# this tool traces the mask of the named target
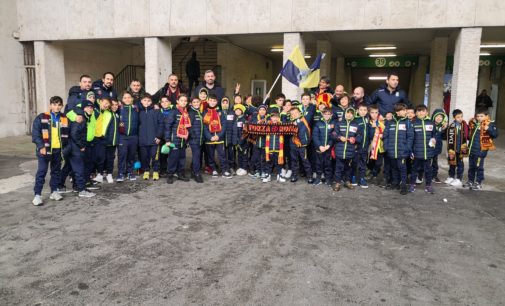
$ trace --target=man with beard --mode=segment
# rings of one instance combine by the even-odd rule
[[[92,87],[95,94],[96,100],[99,105],[101,97],[106,97],[112,100],[117,100],[117,92],[113,89],[114,75],[112,72],[105,72],[101,80],[96,80],[98,81],[93,82]]]
[[[412,105],[408,99],[406,92],[399,87],[399,77],[397,73],[390,73],[387,77],[385,84],[381,85],[372,95],[371,100],[371,104],[378,104],[380,114],[384,116],[388,113],[394,113],[394,106],[398,103],[404,103],[407,107]]]
[[[91,77],[85,74],[80,76],[79,86],[74,86],[69,89],[68,97],[66,107],[65,105],[64,114],[71,110],[77,105],[86,99],[86,94],[91,88],[92,84]]]
[[[351,105],[354,109],[358,110],[359,105],[363,104],[367,106],[371,105],[371,101],[369,96],[365,94],[364,89],[363,87],[356,87],[353,92],[353,95],[351,101]]]
[[[159,103],[162,97],[164,96],[168,96],[170,101],[172,105],[176,105],[178,99],[181,93],[185,93],[185,91],[180,88],[179,84],[179,80],[177,75],[173,73],[168,76],[168,80],[166,84],[156,92],[153,96],[153,103]]]
[[[136,104],[140,102],[142,94],[146,93],[145,92],[144,88],[142,87],[141,82],[137,79],[133,79],[130,84],[128,91],[133,98],[134,103]]]
[[[204,82],[201,83],[195,90],[193,94],[194,96],[198,96],[198,94],[202,88],[206,88],[208,90],[209,96],[211,95],[215,95],[219,102],[220,106],[220,102],[224,96],[224,89],[215,81],[216,79],[215,73],[211,70],[207,70],[204,75]]]

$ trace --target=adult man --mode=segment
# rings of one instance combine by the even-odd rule
[[[86,94],[91,88],[92,84],[91,77],[85,74],[80,76],[79,86],[74,86],[69,89],[67,103],[65,107],[64,112],[66,113],[74,108],[78,104],[82,102],[82,101],[86,99]]]
[[[193,51],[192,55],[190,59],[186,64],[186,74],[188,78],[188,85],[189,83],[188,92],[192,93],[193,85],[198,85],[198,80],[200,76],[200,66],[199,62],[196,58],[196,52]]]
[[[371,99],[371,104],[378,104],[380,114],[384,116],[388,113],[394,113],[394,105],[398,103],[403,103],[410,107],[411,104],[405,92],[399,86],[399,79],[398,74],[393,72],[393,73],[388,74],[385,84],[381,85],[378,89],[373,92]]]
[[[356,109],[357,109],[360,104],[370,105],[371,103],[370,97],[369,96],[365,94],[364,89],[363,87],[356,87],[353,92],[353,96],[351,100],[351,106]]]
[[[92,83],[93,90],[95,94],[96,100],[99,105],[99,100],[103,97],[107,97],[111,99],[112,100],[117,100],[117,92],[113,89],[114,75],[112,72],[105,72],[103,75],[102,79],[96,81]]]
[[[323,103],[328,107],[330,106],[330,102],[333,97],[333,92],[330,86],[330,79],[326,76],[322,76],[320,79],[319,83],[318,88],[313,91],[314,94],[316,98],[316,100],[318,104]]]
[[[345,95],[345,90],[344,86],[339,84],[339,85],[336,86],[335,91],[335,92],[331,101],[332,106],[335,107],[339,105],[341,97]]]
[[[220,102],[224,96],[224,89],[215,81],[216,77],[214,72],[211,70],[206,70],[204,76],[204,82],[203,82],[198,86],[196,88],[193,94],[194,96],[198,96],[198,94],[202,88],[206,88],[208,90],[209,96],[211,95],[215,95],[219,102],[220,106]]]
[[[133,79],[130,84],[128,91],[133,98],[133,100],[135,104],[140,102],[140,99],[141,95],[145,93],[145,92],[139,80],[137,79]]]
[[[179,80],[177,75],[172,73],[168,76],[168,80],[166,84],[155,93],[152,97],[153,104],[154,103],[159,103],[159,102],[164,95],[168,96],[170,101],[172,105],[176,105],[178,99],[181,93],[186,93],[181,89],[179,85]]]

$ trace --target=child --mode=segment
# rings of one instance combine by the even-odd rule
[[[167,121],[174,109],[169,97],[165,95],[161,97],[160,102],[160,111],[162,115],[165,126],[167,122]],[[159,149],[160,172],[160,176],[162,176],[162,177],[166,174],[168,166],[168,154],[163,154],[161,151],[162,146],[165,145],[166,141],[163,137],[160,142]]]
[[[343,120],[345,111],[349,108],[351,108],[350,105],[350,97],[346,94],[345,94],[340,98],[339,103],[337,106],[332,108],[333,116],[335,120],[339,121],[339,122]]]
[[[463,112],[456,108],[452,113],[454,121],[449,126],[447,130],[447,145],[449,169],[449,176],[445,182],[447,184],[456,187],[462,187],[462,181],[464,170],[464,165],[463,158],[468,156],[468,147],[467,143],[468,137],[468,125],[463,119]]]
[[[370,144],[372,133],[368,121],[368,107],[364,104],[360,104],[358,107],[358,115],[355,119],[358,125],[358,132],[361,136],[361,142],[357,143],[357,147],[356,154],[354,157],[353,162],[352,173],[353,171],[352,182],[353,186],[357,185],[358,181],[361,188],[368,188],[368,185],[366,181],[365,177],[367,166],[368,152]]]
[[[415,110],[414,106],[410,105],[408,105],[406,111],[406,116],[410,123],[414,122],[416,118]],[[406,159],[407,173],[408,180],[410,183],[410,178],[412,174],[412,167],[413,161],[410,157]],[[417,175],[416,184],[420,184],[424,181],[422,181],[423,173],[421,170]]]
[[[340,191],[342,183],[342,177],[345,181],[344,186],[352,190],[354,187],[351,182],[351,164],[356,151],[356,144],[361,142],[361,136],[358,132],[358,123],[354,120],[355,112],[353,108],[348,108],[345,112],[343,121],[339,122],[333,134],[333,137],[336,142],[334,150],[336,162],[335,166],[334,177],[335,184],[333,188],[334,191]]]
[[[224,149],[224,141],[226,130],[226,125],[227,119],[225,113],[220,111],[217,98],[215,95],[211,94],[208,101],[208,107],[204,114],[204,132],[206,143],[207,152],[209,155],[209,165],[212,170],[212,177],[218,177],[217,166],[215,160],[215,156],[216,150],[218,157],[223,177],[231,179],[233,177],[229,171],[229,168]]]
[[[316,109],[315,105],[311,103],[311,97],[309,93],[303,93],[301,96],[301,101],[300,110],[302,115],[309,124],[310,125],[311,125],[316,111]]]
[[[284,135],[267,134],[265,138],[265,156],[263,173],[267,174],[262,180],[263,183],[271,182],[272,168],[276,169],[277,175],[277,182],[285,182],[286,180],[280,175],[281,173],[282,166],[284,162]],[[280,124],[280,116],[279,111],[275,110],[270,113],[270,117],[269,124]]]
[[[435,135],[436,143],[435,150],[432,162],[432,181],[435,183],[443,183],[438,177],[438,172],[439,168],[438,163],[438,157],[442,152],[443,145],[442,140],[442,136],[447,127],[448,117],[443,109],[436,109],[433,113],[431,119],[434,122],[436,131],[437,132]]]
[[[190,117],[186,108],[188,103],[188,98],[186,94],[180,94],[177,100],[175,108],[168,119],[165,128],[165,138],[167,146],[174,145],[173,149],[170,152],[168,158],[167,181],[168,184],[173,184],[174,180],[174,175],[177,171],[177,179],[188,183],[189,179],[185,177],[184,170],[185,166],[187,142],[190,135],[191,121]]]
[[[159,180],[159,169],[158,146],[163,136],[163,118],[160,112],[153,107],[152,102],[152,98],[150,94],[146,93],[141,96],[141,104],[139,107],[139,115],[138,119],[139,125],[138,131],[139,137],[139,142],[141,165],[144,172],[143,179],[149,181],[151,168],[153,172],[153,180]]]
[[[200,112],[202,113],[207,109],[208,105],[208,95],[209,97],[208,91],[204,86],[199,92],[198,97],[200,101]]]
[[[262,168],[263,170],[262,163],[264,159],[265,135],[260,135],[249,138],[253,142],[252,150],[251,163],[252,167],[252,171],[249,175],[255,178],[259,178],[263,179],[267,175],[261,174]],[[267,123],[267,105],[263,104],[258,107],[258,113],[252,117],[251,123],[256,124],[262,124]]]
[[[322,174],[324,174],[326,184],[331,186],[332,182],[331,152],[334,142],[332,135],[335,130],[337,122],[332,119],[332,112],[330,108],[325,107],[321,110],[322,118],[315,125],[313,131],[312,139],[315,150],[316,164],[316,173],[317,175],[313,185],[319,185],[321,182]],[[320,105],[324,105],[322,102]]]
[[[468,149],[470,153],[469,158],[468,183],[467,184],[471,190],[482,190],[482,182],[484,179],[484,161],[487,155],[488,151],[495,150],[495,146],[492,140],[498,137],[498,130],[494,122],[490,121],[488,111],[486,108],[477,110],[475,117],[469,123],[470,130],[469,139],[470,143]]]
[[[36,154],[38,161],[38,166],[35,180],[33,205],[38,206],[43,205],[41,194],[45,181],[45,177],[47,173],[49,166],[51,167],[50,177],[50,186],[51,190],[50,199],[58,201],[63,197],[58,193],[58,189],[60,180],[61,170],[62,153],[68,144],[69,130],[69,125],[67,117],[61,111],[63,107],[63,101],[61,97],[57,96],[50,97],[49,105],[50,111],[38,115],[35,119],[32,125],[32,141],[36,146]]]
[[[133,97],[129,92],[125,91],[122,96],[122,104],[119,110],[120,121],[119,128],[118,162],[118,176],[116,180],[118,182],[123,182],[126,176],[131,181],[135,181],[136,177],[133,169],[133,165],[136,159],[138,143],[139,108],[137,104],[133,105]]]
[[[189,144],[191,151],[192,155],[191,170],[191,177],[198,183],[203,183],[203,179],[201,175],[201,159],[203,147],[204,134],[203,127],[204,129],[203,123],[202,114],[200,110],[201,101],[197,98],[192,98],[191,102],[191,106],[188,112],[191,124],[190,130]]]
[[[290,112],[290,116],[294,124],[298,126],[298,131],[297,135],[292,136],[290,143],[290,155],[292,162],[292,171],[293,173],[290,180],[293,183],[298,181],[299,171],[299,162],[301,159],[305,172],[308,179],[307,183],[312,184],[314,183],[312,168],[308,159],[307,147],[310,143],[310,135],[311,131],[309,122],[302,115],[301,109],[297,107],[293,107]],[[310,102],[310,96],[308,96],[309,100]]]
[[[96,175],[94,179],[92,179],[96,182],[101,183],[103,182],[103,175],[105,171],[106,153],[106,142],[105,138],[107,130],[109,124],[112,119],[112,112],[110,111],[111,101],[108,97],[102,97],[95,105],[99,110],[99,115],[96,120],[95,132],[94,137],[94,161],[96,164]]]
[[[385,165],[385,172],[390,171],[390,180],[385,189],[400,189],[400,194],[405,195],[408,193],[407,186],[407,178],[406,159],[410,157],[412,149],[413,139],[413,131],[406,116],[406,105],[402,103],[398,103],[394,106],[395,114],[391,120],[386,122],[383,139],[386,152],[388,159],[388,167],[390,170],[387,170]]]
[[[285,160],[284,164],[285,166],[281,171],[281,176],[282,176],[287,179],[291,178],[292,172],[290,153],[290,147],[291,146],[287,145],[284,148],[284,154]],[[291,123],[290,112],[293,106],[291,100],[285,100],[284,104],[283,109],[280,115],[281,122],[286,123]],[[289,135],[285,135],[285,143],[289,144],[291,140],[291,136]]]
[[[230,102],[227,97],[223,97],[221,101],[221,105],[222,111],[226,117],[226,130],[224,140],[224,145],[226,157],[230,169],[230,173],[233,175],[235,172],[234,168],[235,166],[235,161],[233,151],[232,137],[233,135],[233,123],[235,118],[233,109],[230,108]]]
[[[370,116],[369,123],[371,140],[370,149],[370,153],[369,158],[372,177],[370,181],[377,184],[379,183],[377,177],[382,167],[384,160],[384,151],[383,137],[385,126],[384,119],[380,116],[378,107],[375,103],[369,107],[369,112]]]
[[[244,105],[239,104],[235,104],[233,108],[235,113],[235,119],[233,123],[232,134],[232,143],[234,147],[237,158],[238,169],[236,173],[239,177],[247,174],[248,164],[249,148],[249,144],[247,138],[248,137],[244,137],[243,130],[247,122],[245,115],[246,109]]]
[[[410,192],[414,192],[418,171],[423,170],[424,171],[425,185],[425,192],[433,194],[434,192],[432,185],[432,164],[435,153],[436,141],[438,132],[433,121],[432,121],[428,115],[428,111],[425,105],[418,105],[416,108],[416,113],[417,119],[411,124],[414,132],[412,151],[413,162],[410,186]]]
[[[268,113],[270,114],[273,112],[281,113],[282,110],[285,102],[286,98],[284,94],[280,93],[281,94],[277,94],[274,100],[274,103],[269,106],[268,109]]]
[[[105,153],[106,157],[105,162],[105,169],[107,174],[106,179],[109,184],[114,182],[112,175],[114,166],[114,163],[117,147],[119,140],[119,128],[120,120],[118,112],[119,104],[117,100],[112,100],[111,109],[110,107],[111,118],[107,126],[105,136]]]

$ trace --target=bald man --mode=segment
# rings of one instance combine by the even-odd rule
[[[332,106],[335,107],[339,105],[340,103],[340,98],[345,95],[345,89],[343,85],[340,84],[336,86],[335,91],[333,97],[331,101]]]
[[[353,95],[351,101],[353,108],[357,109],[360,104],[364,104],[368,106],[371,104],[371,100],[369,96],[365,94],[364,88],[362,87],[356,87],[353,92]]]

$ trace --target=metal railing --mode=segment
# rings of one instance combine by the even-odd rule
[[[120,93],[128,89],[130,84],[132,80],[137,79],[143,84],[144,82],[145,66],[137,65],[126,65],[116,76],[114,82],[113,87],[119,95]]]

